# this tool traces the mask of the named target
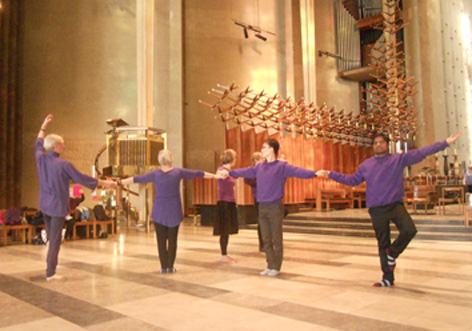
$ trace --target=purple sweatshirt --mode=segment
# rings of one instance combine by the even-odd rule
[[[366,204],[368,208],[383,206],[402,200],[404,195],[403,171],[405,167],[415,164],[423,160],[429,155],[436,153],[448,147],[448,143],[444,141],[420,148],[401,154],[388,154],[383,157],[372,156],[363,162],[355,173],[351,175],[347,175],[332,171],[330,173],[329,178],[346,185],[355,186],[359,185],[365,181],[367,185],[366,190]]]
[[[80,172],[69,162],[59,158],[59,154],[53,151],[44,151],[44,139],[38,138],[35,145],[35,155],[37,166],[40,188],[39,207],[44,214],[54,217],[66,217],[69,213],[69,187],[70,181],[76,182],[92,190],[96,188],[98,180]]]
[[[151,171],[143,175],[133,177],[134,183],[143,183],[154,182],[155,192],[151,217],[153,221],[168,227],[175,227],[179,225],[183,218],[180,191],[180,181],[183,179],[191,179],[199,177],[204,177],[204,172],[197,170],[191,170],[180,168],[174,168],[167,172],[164,172],[159,169]]]
[[[275,161],[271,162],[263,162],[251,167],[232,170],[229,172],[230,176],[237,177],[252,178],[256,178],[257,198],[257,202],[264,204],[274,204],[281,203],[284,195],[285,179],[291,177],[295,177],[305,179],[316,177],[316,171],[315,171],[293,166],[283,161]]]
[[[235,197],[234,188],[236,183],[233,177],[228,176],[226,179],[219,179],[217,180],[218,186],[218,201],[235,202]],[[227,170],[225,167],[221,166],[218,169],[218,171],[223,170]]]

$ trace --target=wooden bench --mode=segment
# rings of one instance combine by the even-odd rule
[[[15,242],[15,237],[16,239],[19,234],[20,236],[22,244],[27,242],[30,243],[32,242],[32,233],[34,229],[34,227],[30,225],[26,224],[27,225],[6,225],[0,226],[0,231],[2,231],[3,238],[2,242],[5,247],[8,243],[8,234],[11,230],[12,232],[12,241]]]
[[[429,213],[428,212],[428,207],[433,206],[433,213],[434,211],[434,207],[437,201],[437,196],[436,189],[434,185],[415,185],[405,199],[405,202],[413,206],[414,213],[418,213],[417,208],[418,205],[424,205],[425,214]]]
[[[438,200],[438,204],[439,210],[440,215],[446,215],[446,204],[452,204],[457,203],[459,206],[459,213],[461,216],[464,212],[464,187],[441,187],[441,196]]]
[[[363,208],[363,203],[367,202],[366,201],[366,188],[362,188],[356,187],[352,189],[352,194],[353,204],[354,206],[354,202],[357,202],[357,208]]]
[[[328,211],[330,210],[331,204],[346,204],[349,208],[353,208],[353,198],[348,197],[345,189],[325,189],[317,188],[316,207],[316,211],[323,211],[323,204],[325,204]]]
[[[85,226],[86,228],[86,238],[89,239],[90,237],[90,227],[92,227],[93,239],[97,239],[97,225],[106,225],[107,227],[107,234],[108,232],[108,225],[112,226],[111,227],[111,236],[115,235],[114,219],[110,219],[108,220],[102,220],[86,221],[76,222],[73,227],[73,232],[72,239],[75,240],[77,239],[77,227]]]

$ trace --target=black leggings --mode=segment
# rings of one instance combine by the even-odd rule
[[[223,255],[227,255],[227,248],[229,240],[229,235],[227,234],[225,235],[221,235],[220,238],[220,242],[221,254]]]
[[[173,227],[168,227],[155,222],[154,222],[156,233],[158,248],[159,257],[162,269],[166,269],[173,268],[176,256],[178,231],[179,226]]]

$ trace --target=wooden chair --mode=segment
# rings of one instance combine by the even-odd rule
[[[366,188],[362,188],[356,187],[352,189],[352,194],[353,204],[354,206],[354,202],[357,202],[357,208],[363,208],[363,203],[366,202]]]
[[[349,208],[353,208],[353,199],[347,196],[346,190],[342,189],[324,189],[318,188],[316,201],[317,211],[323,211],[323,204],[326,204],[326,208],[329,212],[331,204],[346,204]]]
[[[412,204],[414,213],[417,213],[417,205],[424,205],[425,215],[428,211],[428,207],[432,205],[434,213],[434,207],[437,201],[437,195],[435,186],[421,185],[415,185],[412,190],[412,197],[408,197],[405,199],[407,203]]]
[[[453,204],[457,203],[460,206],[459,211],[460,215],[464,214],[464,187],[442,187],[441,191],[441,196],[438,200],[439,212],[442,216],[446,214],[446,204]]]
[[[108,220],[100,220],[86,221],[76,222],[73,227],[73,232],[72,239],[75,240],[77,239],[77,227],[85,226],[86,228],[86,239],[90,239],[90,227],[92,227],[92,235],[93,239],[97,239],[97,225],[106,225],[106,226],[110,225],[111,227],[111,236],[115,235],[114,219],[110,219]]]

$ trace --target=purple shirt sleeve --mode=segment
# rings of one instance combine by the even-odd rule
[[[363,177],[361,168],[359,168],[354,174],[350,175],[342,174],[334,171],[330,171],[329,178],[334,180],[339,183],[351,186],[357,186],[361,184],[361,183],[365,181],[365,178]]]
[[[182,177],[185,179],[201,178],[204,177],[204,171],[198,170],[191,170],[182,168],[181,171]]]
[[[97,187],[98,183],[98,179],[92,177],[84,174],[78,171],[71,163],[67,163],[67,164],[64,169],[69,176],[71,180],[80,184],[92,190],[93,190]]]
[[[229,175],[233,177],[256,178],[256,174],[255,167],[257,166],[253,166],[251,167],[243,168],[231,170],[229,171]]]
[[[39,157],[43,155],[45,153],[44,146],[44,140],[41,138],[37,138],[35,145],[35,155],[36,161],[37,161]]]
[[[308,179],[316,177],[316,171],[310,170],[304,168],[293,166],[285,162],[284,171],[284,177],[295,177],[304,179]]]
[[[154,171],[151,171],[147,173],[142,175],[134,176],[133,178],[133,182],[136,183],[146,183],[153,182],[154,178]]]
[[[404,167],[412,165],[417,163],[421,161],[431,154],[434,154],[448,147],[448,143],[445,141],[440,141],[442,142],[437,142],[431,145],[416,149],[403,154],[401,154],[402,164]]]

